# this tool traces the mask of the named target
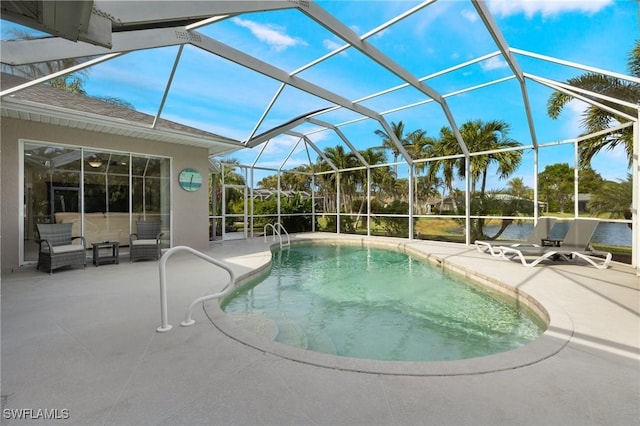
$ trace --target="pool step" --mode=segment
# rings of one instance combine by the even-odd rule
[[[233,321],[240,327],[244,329],[261,335],[271,340],[275,340],[279,333],[278,325],[271,319],[259,313],[234,312],[232,313],[228,313],[229,318]]]
[[[278,342],[303,349],[308,349],[308,341],[307,336],[303,329],[295,322],[285,318],[277,320],[278,333],[275,339]]]
[[[308,334],[308,349],[314,351],[333,355],[337,355],[337,350],[334,342],[329,335],[324,332],[317,332],[319,333]]]
[[[261,335],[271,340],[292,346],[313,351],[336,355],[337,353],[335,345],[332,339],[325,333],[321,331],[307,335],[301,326],[289,319],[283,318],[275,321],[264,315],[257,313],[234,312],[226,314],[235,324],[244,329]]]

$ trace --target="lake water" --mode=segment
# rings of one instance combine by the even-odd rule
[[[606,223],[604,222],[599,224],[592,239],[592,243],[598,243],[610,245],[631,247],[632,241],[632,230],[628,227],[626,223]],[[500,237],[503,239],[526,239],[532,231],[533,224],[529,223],[519,225],[511,224]],[[555,223],[550,236],[552,238],[563,238],[569,227],[570,221],[564,221]],[[485,229],[485,234],[494,235],[500,227],[496,226],[487,226]]]

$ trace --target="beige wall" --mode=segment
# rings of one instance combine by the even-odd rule
[[[207,149],[99,133],[7,118],[3,118],[1,124],[1,146],[0,155],[1,181],[0,215],[1,267],[3,273],[17,269],[19,260],[19,206],[21,201],[19,195],[19,139],[50,143],[63,144],[171,157],[172,161],[172,246],[185,245],[201,250],[208,248],[208,192],[206,184],[206,177],[208,173],[208,154]],[[205,182],[200,190],[193,192],[186,192],[179,187],[177,180],[179,172],[186,167],[194,168],[202,173]]]

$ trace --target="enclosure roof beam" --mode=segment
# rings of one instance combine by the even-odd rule
[[[279,87],[274,95],[265,109],[263,113],[255,125],[248,137],[246,138],[245,143],[250,140],[254,137],[257,131],[262,124],[278,98],[281,94],[286,86],[286,83],[281,83]]]
[[[512,48],[509,50],[514,53],[549,62],[567,66],[592,73],[600,74],[611,77],[640,84],[640,78],[634,76],[618,73],[595,67],[589,66],[574,62],[560,59],[549,56],[538,54],[520,49]]]
[[[299,138],[281,164],[278,168],[278,172],[281,172],[287,162],[293,154],[299,145],[303,138]]]
[[[255,168],[257,164],[257,163],[266,149],[270,142],[270,140],[266,140],[268,141],[265,141],[260,150],[258,154],[254,160],[251,166],[251,168]]]
[[[524,82],[523,72],[514,56],[512,55],[508,45],[487,7],[484,1],[476,0],[472,0],[472,3],[484,24],[484,25],[490,34],[507,63],[520,82]]]
[[[375,111],[363,106],[356,104],[349,100],[335,93],[307,81],[299,77],[291,75],[285,71],[211,38],[200,34],[192,34],[193,37],[192,44],[204,50],[259,73],[315,96],[375,120],[380,120],[381,116]],[[247,142],[247,146],[255,146],[254,142],[256,138],[251,139],[253,140]]]
[[[76,65],[34,80],[30,80],[25,83],[15,86],[0,92],[0,98],[17,92],[61,76],[67,75],[80,70],[111,59],[122,54],[120,53],[114,53],[112,54],[107,54],[83,63]]]
[[[413,161],[411,157],[406,150],[401,142],[394,133],[392,129],[382,116],[379,121],[387,135],[395,145],[398,150],[408,164],[412,165]]]
[[[565,85],[559,85],[552,81],[529,74],[524,74],[529,78],[541,84],[580,100],[598,108],[618,116],[623,117],[631,121],[637,121],[637,117],[631,116],[619,110],[598,102],[591,98],[592,97],[598,98],[601,96],[587,90],[588,96],[583,96],[571,90],[569,90],[563,87]]]
[[[535,80],[539,82],[546,82],[555,86],[558,86],[568,90],[568,91],[580,93],[585,95],[589,97],[593,97],[628,108],[634,109],[634,110],[638,108],[638,104],[631,103],[626,101],[622,99],[615,98],[591,91],[575,86],[568,84],[545,78],[531,74],[525,73],[525,77]]]
[[[153,122],[151,127],[156,129],[156,125],[161,115],[172,84],[175,74],[183,51],[184,45],[180,45],[171,71],[165,87],[165,89],[159,106]]]
[[[59,37],[10,41],[3,41],[0,46],[2,53],[2,63],[10,65],[19,65],[71,58],[101,55],[111,53],[138,50],[188,43],[190,38],[188,30],[197,27],[202,21],[210,21],[212,17],[234,15],[243,13],[296,8],[295,4],[289,1],[280,0],[264,1],[211,1],[163,2],[162,7],[152,7],[143,2],[96,1],[95,7],[103,14],[111,19],[109,31],[113,27],[109,48],[82,42],[75,42]],[[76,3],[74,2],[54,2],[58,3]]]
[[[368,163],[356,148],[352,145],[348,139],[340,129],[333,125],[329,123],[313,118],[307,118],[308,122],[321,126],[334,131],[343,141],[351,150],[352,152],[358,159],[362,164],[368,167]]]
[[[306,6],[298,6],[300,10],[331,32],[345,41],[371,59],[401,79],[417,89],[421,92],[441,103],[444,101],[439,93],[427,85],[421,82],[414,76],[375,47],[363,39],[341,22],[316,5],[310,0]]]
[[[114,24],[114,31],[134,25],[169,25],[173,22],[180,21],[199,21],[222,15],[232,15],[244,13],[296,8],[295,3],[284,0],[259,1],[251,0],[217,1],[190,1],[162,2],[162,7],[152,7],[144,1],[138,2],[103,0],[97,0],[96,5],[102,11],[113,16]]]
[[[316,5],[312,0],[306,3],[299,5],[299,9],[315,21],[337,36],[346,41],[352,46],[383,67],[424,94],[433,99],[440,104],[456,138],[463,152],[468,152],[466,145],[459,131],[458,127],[445,99],[435,90],[418,79],[409,72],[365,40],[361,38],[354,32],[341,22]],[[407,162],[411,162],[410,157],[406,157]],[[393,142],[400,145],[398,141]],[[400,151],[404,150],[399,146]]]
[[[325,109],[322,109],[314,111],[302,115],[282,124],[264,132],[245,142],[248,147],[254,147],[270,139],[288,131],[288,130],[292,129],[305,122],[307,118],[325,111]]]
[[[430,4],[437,0],[427,0],[422,3],[389,21],[379,26],[363,35],[362,39],[368,38],[384,30],[394,24],[410,16]],[[322,62],[351,47],[348,43],[309,63],[291,72],[290,75],[296,75]],[[286,85],[282,84],[275,94],[248,138],[246,139],[251,139],[265,118]],[[188,29],[192,29],[193,26],[189,26]],[[357,104],[359,101],[355,101]]]
[[[109,49],[81,42],[76,43],[60,38],[33,39],[13,41],[3,41],[0,45],[2,53],[1,58],[2,64],[13,65],[20,65],[64,59],[120,53],[189,43],[190,34],[182,27],[164,28],[115,33],[113,37],[113,47]]]
[[[5,1],[0,4],[3,19],[9,20],[47,33],[62,37],[73,42],[82,41],[107,47],[111,46],[112,22],[91,0],[77,1],[41,1]]]
[[[252,148],[257,146],[277,136],[287,132],[292,129],[296,127],[300,124],[305,122],[306,116],[302,116],[268,130],[260,134],[249,140],[245,143],[247,147]]]
[[[306,146],[311,147],[329,166],[334,172],[339,172],[339,170],[333,162],[305,135],[295,132],[287,132],[288,135],[301,137],[305,142]]]
[[[486,27],[504,58],[519,82],[530,134],[533,145],[537,146],[538,143],[526,84],[523,72],[516,59],[510,50],[509,46],[484,1],[476,0],[471,0],[474,6],[481,19]]]

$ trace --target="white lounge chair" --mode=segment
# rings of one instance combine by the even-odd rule
[[[540,217],[526,240],[476,240],[475,243],[477,249],[481,252],[487,252],[494,256],[500,256],[501,254],[498,248],[502,246],[518,247],[522,246],[539,247],[542,245],[542,240],[548,238],[553,227],[557,219],[554,217]]]
[[[528,247],[499,247],[500,255],[505,259],[512,259],[517,257],[524,266],[532,267],[547,259],[556,260],[571,260],[577,258],[582,259],[598,269],[605,269],[609,266],[612,256],[610,252],[599,251],[592,248],[590,243],[594,233],[598,225],[597,221],[582,219],[575,219],[572,223],[567,233],[560,246]],[[527,258],[534,258],[528,262]]]

